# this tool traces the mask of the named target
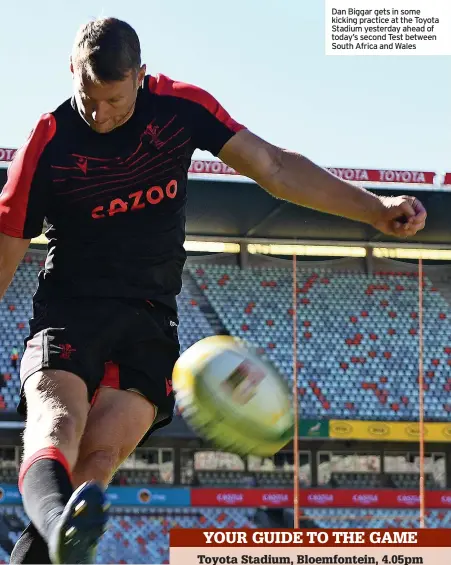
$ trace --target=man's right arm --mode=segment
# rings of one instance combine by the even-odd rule
[[[13,279],[14,275],[28,248],[31,240],[28,240],[16,238],[0,233],[0,300],[1,300]]]
[[[41,234],[44,220],[48,206],[49,176],[48,162],[44,151],[56,132],[56,124],[53,115],[45,114],[40,118],[25,144],[18,150],[8,170],[6,183],[0,192],[0,300],[2,299],[13,278],[15,273],[29,246],[31,239]]]

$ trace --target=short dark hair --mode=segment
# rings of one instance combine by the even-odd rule
[[[124,79],[131,71],[137,73],[141,66],[141,51],[139,38],[135,30],[127,23],[115,18],[96,19],[85,24],[79,29],[75,39],[72,52],[72,61],[74,68],[81,69],[90,79],[102,82],[120,81]]]

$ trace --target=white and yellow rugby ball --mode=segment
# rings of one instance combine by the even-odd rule
[[[217,448],[243,455],[271,456],[276,453],[293,438],[294,422],[292,403],[288,387],[284,379],[271,367],[265,363],[240,340],[227,336],[214,336],[203,339],[192,346],[183,353],[176,364],[173,374],[173,386],[181,413],[188,423],[199,435],[213,443]]]

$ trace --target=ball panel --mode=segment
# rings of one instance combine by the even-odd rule
[[[186,421],[197,433],[213,443],[219,448],[243,455],[253,454],[263,456],[270,456],[277,452],[293,438],[294,421],[288,386],[284,380],[270,367],[265,364],[240,341],[228,336],[213,336],[199,341],[182,354],[174,369],[173,384],[179,406]]]

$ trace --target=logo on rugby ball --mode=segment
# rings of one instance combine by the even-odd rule
[[[245,405],[255,396],[258,386],[263,380],[266,377],[264,371],[253,363],[245,359],[229,376],[226,380],[221,383],[221,388],[232,397],[233,401],[241,405]]]

